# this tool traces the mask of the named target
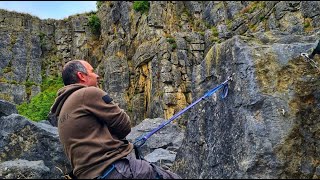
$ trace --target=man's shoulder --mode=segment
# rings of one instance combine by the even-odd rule
[[[104,95],[107,93],[101,89],[97,87],[91,86],[89,86],[81,89],[84,93],[89,94]]]

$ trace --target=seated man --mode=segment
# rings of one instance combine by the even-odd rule
[[[136,159],[133,152],[133,144],[124,139],[131,132],[130,120],[129,116],[113,102],[106,92],[98,88],[98,83],[99,77],[88,62],[83,60],[72,60],[63,67],[62,76],[65,87],[58,90],[58,95],[51,109],[51,113],[56,117],[58,126],[59,137],[64,149],[73,169],[73,173],[75,177],[83,179],[90,179],[95,178],[104,179],[108,178],[113,179],[124,179],[128,178],[151,179],[159,178],[172,179],[180,179],[181,177],[171,172],[167,171],[144,160]]]

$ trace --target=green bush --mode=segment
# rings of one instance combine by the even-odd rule
[[[133,5],[133,9],[139,12],[144,13],[149,11],[150,3],[147,1],[134,1]]]
[[[18,113],[26,117],[31,120],[36,121],[46,120],[51,107],[55,100],[58,89],[59,89],[64,86],[61,77],[57,77],[53,78],[52,77],[50,78],[46,78],[41,85],[41,89],[42,91],[31,99],[29,103],[21,103],[23,104],[17,106]]]
[[[170,43],[173,50],[177,48],[177,46],[176,42],[174,38],[167,38],[167,42],[169,42]]]
[[[96,5],[97,9],[99,9],[103,3],[105,1],[96,1]]]
[[[41,32],[39,34],[41,47],[42,46],[46,45],[45,44],[45,35],[46,37],[45,33]]]
[[[171,44],[175,43],[175,39],[173,38],[167,38],[167,42],[169,42]]]
[[[97,16],[96,14],[91,14],[89,17],[89,19],[88,24],[91,29],[92,33],[96,34],[96,35],[100,34],[101,24],[100,20]]]

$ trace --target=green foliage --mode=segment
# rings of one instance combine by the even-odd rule
[[[141,12],[142,14],[147,12],[149,11],[150,3],[147,1],[134,1],[133,5],[133,9],[136,11]]]
[[[217,27],[213,26],[211,29],[212,34],[214,37],[218,37],[219,33]]]
[[[177,48],[177,44],[175,43],[174,42],[171,46],[173,50]]]
[[[101,22],[97,15],[95,14],[91,14],[89,17],[89,19],[88,24],[91,29],[92,33],[96,34],[97,35],[101,34],[100,33],[101,27]]]
[[[54,101],[55,100],[57,91],[63,86],[62,78],[61,77],[57,77],[53,78],[54,77],[50,77],[45,79],[44,79],[42,85],[41,83],[41,88],[42,92],[38,94],[31,99],[29,103],[21,103],[23,104],[17,106],[18,112],[22,115],[34,121],[39,121],[47,119],[47,116]]]
[[[265,20],[265,16],[261,15],[259,17],[260,22],[261,21]]]
[[[103,3],[105,1],[96,1],[96,5],[97,9],[99,9]]]
[[[228,19],[227,18],[226,23],[228,30],[232,30],[232,26],[233,24],[232,20]]]
[[[6,78],[2,77],[0,78],[0,82],[4,83],[8,83],[8,80]]]
[[[214,36],[210,38],[211,43],[212,42],[221,43],[221,41],[218,37],[214,37]]]
[[[45,40],[44,42],[45,34],[46,33],[40,32],[39,35],[40,39],[40,43],[42,46],[45,45]]]
[[[27,81],[23,84],[25,84],[25,86],[30,87],[33,85],[36,85],[36,83],[31,81]]]
[[[171,44],[175,43],[175,39],[173,38],[167,38],[167,42],[169,42]]]
[[[167,38],[167,42],[169,42],[170,43],[173,50],[177,48],[177,46],[176,42],[174,38]]]
[[[3,69],[3,73],[8,73],[12,71],[11,67],[7,67]]]
[[[304,24],[304,28],[307,28],[311,26],[311,21],[308,17],[306,20],[305,18]]]
[[[8,66],[3,69],[3,73],[7,73],[12,72],[12,63],[13,62],[9,61],[8,65],[6,65]]]

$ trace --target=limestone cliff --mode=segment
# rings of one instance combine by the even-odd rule
[[[59,74],[63,65],[72,59],[86,59],[94,66],[102,79],[101,87],[109,93],[129,114],[134,126],[146,118],[155,118],[160,117],[168,119],[225,79],[229,75],[235,72],[234,81],[230,83],[229,96],[221,102],[215,95],[179,118],[176,122],[187,127],[186,138],[176,163],[176,170],[189,178],[320,178],[319,147],[319,71],[299,56],[302,51],[310,53],[319,39],[320,2],[314,1],[150,1],[150,9],[145,13],[134,10],[132,1],[104,1],[96,13],[101,21],[101,35],[92,34],[87,20],[91,13],[76,15],[63,20],[41,20],[30,15],[0,10],[0,98],[19,104],[40,92],[40,85],[44,77]],[[319,63],[319,56],[314,58]]]

